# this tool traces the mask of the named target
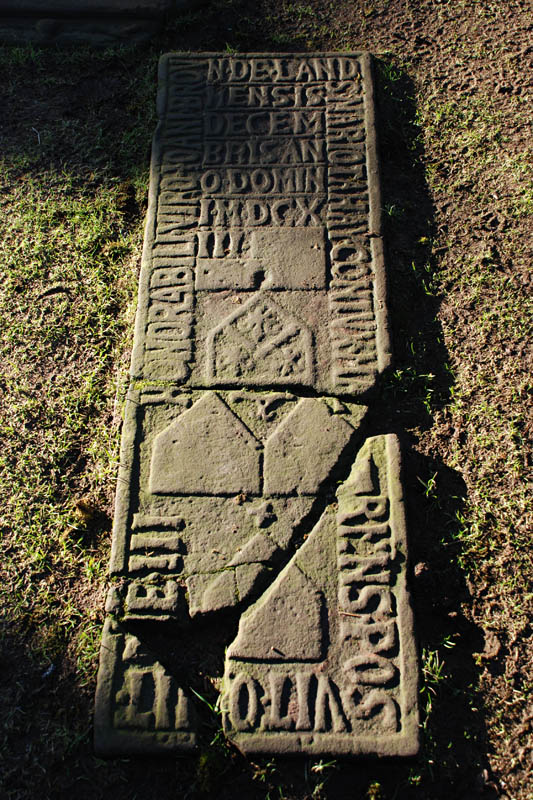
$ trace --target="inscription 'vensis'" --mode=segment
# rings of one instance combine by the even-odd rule
[[[208,86],[206,93],[206,108],[213,109],[233,107],[261,108],[270,107],[275,109],[280,108],[318,108],[324,106],[333,99],[340,101],[346,106],[356,107],[362,100],[362,94],[360,84],[355,81],[332,81],[322,85],[288,84],[277,86],[247,84]]]

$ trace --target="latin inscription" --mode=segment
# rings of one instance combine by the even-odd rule
[[[101,651],[107,655],[101,661],[96,699],[95,728],[95,743],[97,751],[105,755],[117,755],[135,752],[162,752],[176,748],[188,750],[194,748],[196,740],[193,708],[189,695],[137,637],[125,631],[110,617],[105,622]]]
[[[417,750],[416,659],[405,579],[406,547],[398,447],[394,435],[372,435],[365,405],[389,359],[370,61],[368,55],[327,53],[299,55],[169,54],[160,64],[158,106],[159,122],[154,141],[149,202],[129,390],[125,410],[108,594],[96,701],[95,740],[99,754],[118,755],[193,749],[203,728],[199,698],[218,690],[225,733],[244,753],[413,755]]]
[[[209,298],[206,294],[238,289],[250,292],[279,293],[279,305],[298,317],[298,290],[315,290],[314,300],[300,321],[312,336],[312,363],[299,370],[301,383],[332,394],[359,395],[371,388],[389,359],[382,293],[383,283],[379,246],[372,243],[374,218],[379,208],[374,173],[373,132],[368,130],[368,63],[354,56],[288,57],[198,57],[193,59],[176,55],[163,60],[161,123],[155,146],[154,164],[157,175],[157,191],[153,202],[151,230],[144,256],[149,277],[147,291],[141,287],[140,323],[145,335],[136,348],[132,373],[145,379],[166,379],[181,385],[208,386],[225,371],[213,363],[213,338],[232,312],[231,302],[243,302],[227,294]],[[295,244],[302,229],[317,230],[324,244],[314,262],[312,279],[304,280],[312,252],[301,249],[302,265],[294,244],[289,257],[285,254],[292,235]],[[279,342],[279,358],[270,359],[271,371],[265,366],[259,385],[295,382],[296,369],[284,380],[279,363],[288,363],[284,337]],[[261,249],[254,245],[254,234],[263,231],[272,238],[284,236],[283,246]],[[231,336],[219,363],[234,362],[235,344]],[[322,367],[317,369],[317,343]],[[238,362],[233,378],[244,366]]]

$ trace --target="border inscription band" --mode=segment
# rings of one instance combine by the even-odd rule
[[[367,54],[167,54],[160,61],[158,107],[130,384],[125,411],[111,558],[112,585],[108,595],[96,700],[95,747],[103,755],[195,749],[198,739],[196,681],[211,681],[220,689],[225,733],[245,752],[410,755],[418,749],[417,668],[412,619],[405,580],[407,551],[398,443],[395,435],[373,435],[365,419],[380,374],[390,363],[371,63]],[[213,641],[224,634],[226,624],[229,637],[215,654]]]

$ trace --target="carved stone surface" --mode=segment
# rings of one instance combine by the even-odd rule
[[[160,61],[159,125],[154,140],[150,197],[129,392],[126,403],[111,562],[112,585],[109,591],[96,706],[95,743],[101,755],[193,748],[203,727],[194,721],[207,683],[220,690],[225,732],[244,752],[409,755],[417,751],[416,656],[406,584],[406,537],[397,439],[392,435],[373,435],[366,414],[380,372],[389,364],[370,59],[361,54],[261,55],[243,56],[171,54]]]
[[[376,377],[390,362],[385,303],[385,280],[379,218],[380,207],[374,134],[373,95],[368,58],[334,55],[295,57],[263,56],[241,57],[172,54],[163,58],[160,65],[159,123],[154,142],[151,192],[132,373],[136,379],[171,381],[194,387],[233,385],[263,387],[300,386],[330,394],[362,395],[374,386]]]
[[[405,586],[406,541],[396,436],[370,437],[359,451],[348,477],[337,490],[337,503],[327,507],[305,541],[261,598],[242,615],[237,636],[227,653],[223,700],[225,730],[230,737],[247,752],[408,754],[415,748],[417,733],[415,658],[411,616]]]

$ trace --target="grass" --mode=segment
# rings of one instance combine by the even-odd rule
[[[4,215],[0,257],[2,280],[0,299],[3,333],[0,347],[2,404],[0,470],[3,576],[1,592],[5,632],[23,647],[27,659],[52,680],[66,660],[72,660],[80,687],[92,686],[101,626],[102,586],[105,574],[107,536],[110,524],[110,492],[117,466],[118,425],[111,417],[117,367],[130,336],[140,241],[140,220],[132,222],[128,205],[137,194],[144,199],[146,175],[141,176],[133,149],[129,171],[119,173],[101,159],[105,132],[90,123],[94,108],[85,120],[52,119],[30,125],[27,119],[11,127],[0,168],[0,190]],[[40,94],[52,101],[69,86],[69,80],[50,70],[49,57],[29,47],[2,52],[3,66],[17,71],[18,80],[7,84],[7,96],[13,98],[30,75],[41,73]],[[132,144],[131,132],[126,132],[117,149],[119,154]],[[75,69],[88,59],[73,54],[67,59]],[[79,502],[95,510],[87,517],[80,516]],[[72,147],[67,164],[63,158],[62,144]]]
[[[532,387],[527,360],[531,323],[527,239],[532,208],[531,163],[527,140],[528,108],[522,86],[520,3],[325,3],[263,2],[257,10],[219,0],[170,24],[164,37],[145,50],[67,51],[4,47],[0,52],[5,119],[0,175],[1,237],[0,454],[2,557],[0,656],[6,688],[0,738],[3,775],[0,794],[10,800],[33,797],[38,785],[42,797],[175,796],[208,797],[223,789],[248,798],[432,798],[476,796],[485,770],[507,800],[528,800],[532,676],[528,656],[532,599],[530,463],[528,413]],[[407,429],[412,559],[417,566],[412,586],[421,646],[422,759],[415,764],[391,767],[347,765],[317,759],[287,764],[281,759],[246,760],[225,742],[215,708],[201,759],[142,765],[127,760],[106,764],[92,757],[90,745],[91,705],[102,620],[119,434],[116,388],[127,367],[148,182],[148,149],[154,125],[155,67],[160,49],[356,49],[364,46],[381,54],[380,91],[385,223],[394,290],[391,299],[397,360],[383,390],[395,426]]]
[[[4,275],[0,308],[6,331],[0,352],[3,366],[2,379],[6,402],[1,431],[6,444],[0,457],[3,476],[4,511],[15,524],[4,543],[9,545],[12,558],[26,565],[25,588],[32,584],[31,605],[39,605],[49,594],[48,577],[57,574],[58,566],[76,572],[90,554],[79,543],[80,524],[72,501],[72,486],[94,497],[94,503],[103,502],[102,493],[115,469],[116,429],[109,430],[109,405],[114,392],[112,366],[116,360],[116,344],[126,332],[126,321],[135,285],[132,257],[138,247],[138,239],[124,228],[123,215],[117,206],[117,186],[88,191],[64,172],[56,177],[45,172],[39,175],[40,183],[32,176],[18,179],[11,201],[1,253]],[[81,489],[78,477],[88,459],[93,466]],[[10,172],[3,173],[3,190],[9,185]],[[117,317],[117,309],[123,307],[125,314]],[[97,427],[87,427],[96,417]],[[42,579],[35,592],[36,576]]]

